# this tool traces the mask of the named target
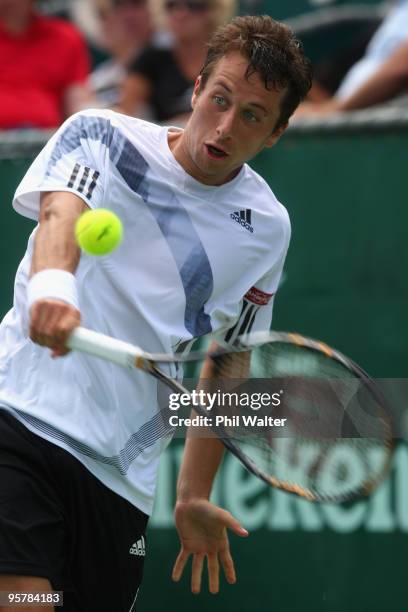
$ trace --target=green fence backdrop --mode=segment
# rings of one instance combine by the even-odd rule
[[[406,272],[408,261],[405,233],[408,222],[406,173],[408,122],[371,125],[367,122],[358,126],[290,130],[273,150],[263,153],[254,164],[289,210],[293,227],[292,242],[275,310],[274,328],[301,332],[321,339],[349,354],[376,377],[403,377],[407,375],[408,309]],[[149,531],[144,584],[139,596],[141,612],[168,610],[224,611],[323,612],[374,612],[406,610],[406,559],[408,555],[408,448],[399,445],[390,477],[370,500],[345,507],[314,505],[271,490],[245,473],[235,459],[227,457],[215,487],[215,499],[230,509],[252,533],[246,541],[231,538],[240,582],[234,587],[222,584],[222,593],[216,597],[205,594],[195,597],[189,594],[187,577],[179,584],[170,583],[171,566],[178,549],[172,516],[176,475],[181,455],[181,444],[173,443],[165,454],[161,466],[156,507]],[[14,159],[0,160],[2,194],[1,287],[0,310],[3,315],[12,303],[12,279],[33,224],[14,213],[10,204],[13,191],[29,163],[30,154],[20,157],[14,153]]]

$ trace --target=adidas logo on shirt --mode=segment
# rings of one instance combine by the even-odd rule
[[[231,213],[230,212],[230,217],[235,221],[253,234],[254,230],[251,224],[251,212],[253,212],[249,209],[238,211]]]
[[[146,556],[145,540],[144,536],[140,536],[142,537],[134,543],[133,543],[129,551],[130,554],[138,556]]]

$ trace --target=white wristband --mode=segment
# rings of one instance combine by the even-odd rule
[[[75,276],[71,273],[60,269],[45,269],[33,275],[29,281],[27,287],[27,304],[28,312],[35,301],[48,298],[60,300],[72,305],[79,310],[79,301]]]

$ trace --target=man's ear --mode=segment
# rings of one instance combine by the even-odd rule
[[[267,148],[273,147],[285,131],[290,123],[287,122],[281,126],[275,130],[274,131],[268,138],[264,146]]]
[[[193,110],[196,104],[197,98],[200,92],[201,82],[201,75],[199,75],[196,79],[194,87],[191,101],[191,105]]]

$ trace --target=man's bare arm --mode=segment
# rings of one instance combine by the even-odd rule
[[[87,207],[83,200],[74,194],[67,192],[52,192],[42,194],[39,227],[36,234],[30,276],[49,269],[60,270],[73,274],[77,267],[80,256],[80,250],[76,243],[74,233],[75,222],[79,216]],[[45,297],[37,300],[32,304],[30,311],[30,337],[34,342],[53,349],[53,356],[60,356],[66,354],[65,343],[70,333],[80,322],[80,313],[71,303],[58,299]]]
[[[181,577],[189,556],[193,554],[191,585],[192,593],[200,592],[203,565],[205,557],[207,561],[210,592],[217,593],[219,589],[219,563],[222,567],[227,580],[231,584],[235,582],[236,578],[233,560],[230,553],[227,529],[230,529],[239,536],[247,536],[248,532],[242,526],[229,512],[210,503],[209,499],[213,482],[224,453],[224,446],[216,437],[209,437],[209,432],[202,428],[204,437],[199,437],[197,432],[188,431],[182,464],[179,475],[177,490],[177,501],[175,511],[176,526],[180,537],[181,548],[173,569],[172,579],[178,581]],[[206,360],[199,379],[203,381],[214,377],[212,361]]]
[[[74,229],[76,221],[80,214],[88,208],[82,199],[70,192],[51,192],[42,194],[41,201],[39,225],[36,235],[31,270],[31,275],[48,268],[55,268],[75,272],[80,256],[80,250],[75,240]]]
[[[225,446],[214,436],[210,437],[207,429],[202,427],[204,437],[197,436],[197,428],[190,429],[187,436],[182,464],[178,480],[177,497],[180,501],[197,497],[204,497],[209,498],[213,481],[223,456]],[[219,379],[244,379],[248,376],[250,364],[250,353],[246,352],[230,353],[217,373]],[[205,386],[205,381],[214,378],[213,362],[208,358],[203,365],[200,376],[200,380]],[[211,347],[209,352],[216,352],[217,346],[214,342]]]
[[[224,445],[215,437],[209,437],[210,433],[204,426],[202,430],[204,437],[198,437],[197,432],[193,433],[192,428],[188,431],[184,450],[183,459],[179,474],[177,486],[177,500],[181,502],[197,498],[204,498],[209,499],[213,482],[224,453]],[[213,367],[209,359],[203,365],[200,376],[200,380],[207,380],[213,377]]]

